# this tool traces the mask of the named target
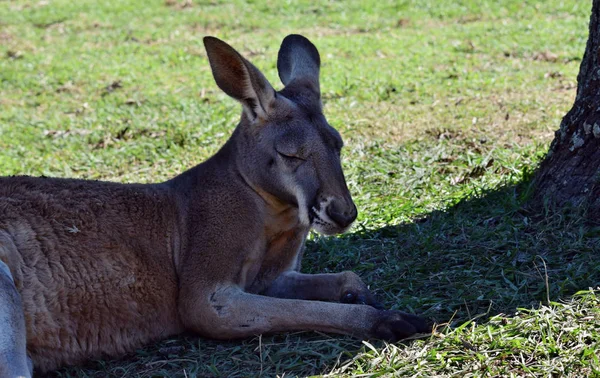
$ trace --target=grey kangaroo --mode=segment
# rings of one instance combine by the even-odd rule
[[[242,103],[243,109],[240,122],[225,145],[213,157],[167,182],[156,184],[125,184],[71,179],[19,177],[0,177],[0,377],[30,377],[33,367],[40,372],[102,356],[119,356],[144,344],[188,330],[213,339],[243,338],[265,333],[296,330],[313,330],[395,341],[430,329],[426,321],[416,315],[382,309],[356,273],[306,274],[299,272],[304,243],[310,228],[328,236],[346,231],[358,215],[346,184],[339,157],[343,142],[337,131],[328,124],[322,112],[319,81],[320,57],[315,45],[299,34],[285,37],[278,54],[277,69],[285,88],[276,92],[263,74],[229,45],[213,37],[203,38],[215,82],[225,93]]]

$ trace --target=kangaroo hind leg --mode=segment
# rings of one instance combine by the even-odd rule
[[[31,361],[28,359],[26,349],[26,333],[24,315],[20,296],[14,284],[13,278],[7,265],[0,259],[0,371],[0,377],[12,378],[31,377],[32,373]]]

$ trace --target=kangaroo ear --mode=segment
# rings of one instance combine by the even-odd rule
[[[275,92],[272,86],[264,76],[257,68],[244,58],[234,49],[226,43],[214,37],[206,36],[203,40],[214,78],[218,86],[228,95],[242,103],[244,110],[251,121],[257,118],[265,119],[267,117],[271,103],[275,97]]]
[[[277,66],[280,78],[283,84],[287,85],[297,79],[309,80],[314,86],[318,94],[319,92],[319,82],[320,56],[316,47],[306,38],[300,35],[292,34],[285,37],[279,50]]]

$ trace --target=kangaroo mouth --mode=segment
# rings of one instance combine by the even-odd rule
[[[319,211],[316,207],[312,206],[309,212],[309,217],[311,224],[312,225],[316,225],[314,224],[325,226],[323,225],[328,225],[331,223],[319,217]]]

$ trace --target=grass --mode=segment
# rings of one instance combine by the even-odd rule
[[[216,89],[200,39],[209,33],[225,39],[253,61],[278,88],[275,60],[280,40],[288,33],[304,33],[320,48],[323,62],[321,83],[326,116],[345,138],[344,164],[348,182],[360,212],[357,224],[345,237],[327,238],[311,235],[303,268],[308,272],[358,271],[388,307],[421,313],[439,322],[434,336],[398,344],[364,343],[350,338],[307,332],[267,336],[230,343],[216,342],[187,335],[145,347],[122,359],[99,361],[54,372],[55,377],[137,377],[362,375],[369,376],[600,376],[600,319],[597,289],[600,285],[600,226],[586,221],[585,209],[546,209],[541,213],[529,209],[530,175],[546,152],[561,119],[574,100],[577,70],[586,44],[590,3],[577,0],[520,1],[430,0],[374,1],[285,1],[275,5],[257,1],[28,1],[0,1],[0,171],[2,175],[22,174],[99,179],[126,182],[162,181],[206,159],[227,139],[239,117],[239,106]]]

